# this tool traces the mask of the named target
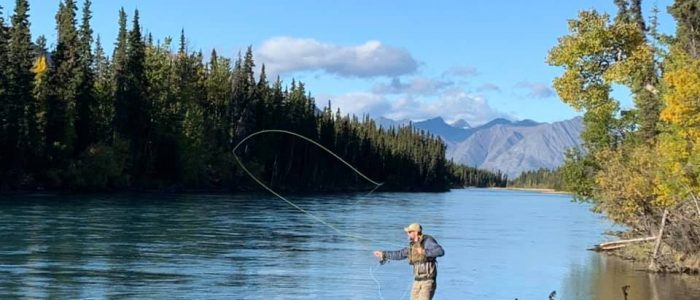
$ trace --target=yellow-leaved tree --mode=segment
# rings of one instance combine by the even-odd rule
[[[682,201],[690,200],[700,192],[699,176],[700,172],[700,60],[692,57],[680,47],[674,46],[666,63],[667,70],[663,77],[666,88],[664,98],[665,107],[661,113],[661,119],[666,125],[660,137],[657,149],[657,156],[660,160],[660,167],[657,178],[658,186],[657,192],[659,205],[666,206],[675,205]]]
[[[637,22],[641,17],[639,10],[634,13],[622,8],[615,20],[610,20],[610,16],[593,10],[580,12],[577,19],[569,21],[570,34],[560,38],[558,43],[549,53],[548,62],[552,65],[564,67],[564,73],[554,80],[554,86],[561,99],[575,109],[584,112],[583,120],[585,128],[582,137],[586,155],[569,155],[563,169],[567,187],[581,198],[593,201],[596,210],[609,214],[614,220],[634,225],[637,221],[634,216],[641,216],[651,201],[654,172],[649,173],[649,162],[645,154],[649,152],[656,136],[659,105],[659,98],[657,89],[658,81],[654,47],[648,43],[643,23]],[[614,83],[626,86],[633,92],[636,108],[626,111],[620,111],[619,102],[610,95]]]

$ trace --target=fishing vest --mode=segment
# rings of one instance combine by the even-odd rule
[[[426,239],[435,239],[428,235],[421,235],[417,242],[410,241],[408,249],[408,263],[413,266],[414,279],[419,281],[422,280],[435,279],[437,275],[437,270],[436,259],[433,257],[426,257],[424,250],[422,254],[418,253],[417,248],[424,248],[423,244]]]

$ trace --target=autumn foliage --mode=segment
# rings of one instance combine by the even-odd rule
[[[700,191],[700,62],[697,56],[700,41],[692,27],[700,17],[700,2],[688,0],[677,0],[668,10],[678,22],[676,36],[663,36],[656,31],[656,14],[647,26],[639,8],[641,1],[615,1],[619,9],[614,20],[609,15],[592,10],[580,12],[577,19],[569,21],[569,34],[560,38],[558,44],[549,51],[548,63],[564,68],[563,74],[554,80],[554,86],[562,101],[584,114],[585,132],[581,135],[586,149],[580,155],[569,156],[562,170],[565,186],[576,194],[577,198],[592,202],[596,210],[642,234],[656,235],[664,211],[669,211],[663,242],[682,258],[697,254],[700,248],[700,207],[697,196]],[[619,100],[612,96],[613,89],[620,86],[628,88],[634,100],[634,107],[622,111]]]

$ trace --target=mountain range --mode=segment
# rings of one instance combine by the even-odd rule
[[[500,171],[510,178],[514,178],[524,171],[542,168],[555,168],[561,165],[564,159],[564,154],[567,149],[581,146],[580,135],[583,129],[582,118],[578,117],[568,120],[550,123],[540,123],[532,120],[512,121],[501,118],[495,119],[483,125],[472,127],[464,120],[458,120],[449,125],[441,116],[428,120],[412,123],[414,127],[421,129],[441,137],[447,146],[446,156],[458,163],[492,171]],[[382,127],[409,125],[407,120],[395,121],[381,117],[378,122]]]

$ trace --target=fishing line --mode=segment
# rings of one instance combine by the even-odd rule
[[[264,130],[258,131],[249,135],[240,141],[233,149],[233,154],[237,157],[235,153],[236,149],[242,144],[249,139],[257,135],[268,133],[283,133],[292,135],[303,139],[321,148],[338,159],[358,174],[368,181],[377,186],[380,186],[384,184],[375,181],[366,176],[361,172],[354,167],[332,151],[327,148],[319,143],[307,137],[297,133],[285,130],[275,129]]]
[[[375,267],[370,266],[370,274],[372,278],[377,285],[377,289],[379,296],[380,299],[384,300],[381,288],[381,284],[375,276],[374,273],[382,264],[383,263],[378,263],[378,264],[374,266]],[[408,291],[412,289],[412,285],[409,285],[404,291],[402,295],[400,296],[399,300],[403,300],[404,298],[408,293]]]
[[[245,142],[249,139],[260,134],[271,133],[282,133],[291,135],[307,141],[321,148],[339,160],[355,172],[368,181],[376,186],[364,197],[369,195],[384,184],[375,181],[371,179],[358,170],[353,166],[329,149],[317,142],[304,136],[287,130],[270,129],[258,131],[247,136],[240,141],[232,150],[233,155],[239,165],[247,175],[266,190],[285,202],[289,205],[317,221],[330,228],[339,234],[356,240],[365,241],[382,244],[390,244],[394,246],[402,247],[404,245],[398,245],[391,243],[379,241],[353,234],[348,233],[341,230],[317,216],[307,211],[270,188],[249,171],[242,162],[235,151]],[[384,300],[381,289],[381,285],[374,275],[374,269],[370,265],[370,275],[377,285],[378,294],[380,299]],[[381,264],[378,264],[376,268]]]
[[[379,293],[379,298],[382,300],[384,300],[381,289],[381,285],[380,283],[374,275],[374,273],[375,269],[379,267],[382,264],[380,263],[379,263],[375,266],[370,266],[370,274],[372,278],[377,285],[378,295]]]
[[[388,244],[394,246],[403,247],[403,245],[399,245],[383,241],[376,240],[349,233],[343,231],[312,213],[304,209],[273,190],[260,180],[247,169],[236,153],[236,150],[245,142],[251,138],[261,134],[272,133],[279,133],[288,134],[305,140],[321,148],[339,160],[363,178],[375,185],[375,188],[370,191],[367,195],[368,195],[384,184],[375,181],[371,179],[358,170],[349,163],[329,149],[317,142],[300,134],[285,130],[273,129],[268,129],[255,132],[245,137],[233,148],[232,152],[234,157],[244,172],[257,183],[272,194],[285,202],[289,205],[338,233],[340,235],[362,241],[367,241],[380,244]]]

